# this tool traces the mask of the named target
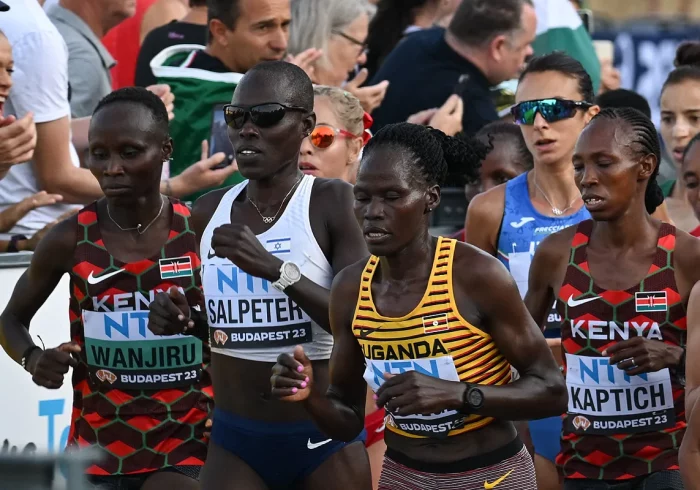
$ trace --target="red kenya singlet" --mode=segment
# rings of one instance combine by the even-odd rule
[[[73,371],[74,401],[69,446],[98,446],[104,451],[104,460],[87,469],[91,475],[119,475],[149,472],[172,466],[189,465],[202,466],[206,458],[207,445],[203,435],[205,423],[213,406],[211,380],[205,364],[209,358],[208,346],[192,336],[158,337],[147,329],[149,305],[155,294],[177,285],[194,305],[200,297],[200,261],[196,253],[196,238],[189,221],[190,213],[186,206],[174,200],[165,203],[173,208],[169,238],[156,256],[132,263],[123,263],[110,255],[102,240],[94,203],[80,211],[74,263],[70,275],[70,304],[71,338],[82,346],[81,362]]]
[[[641,476],[657,471],[678,469],[678,451],[686,426],[684,410],[684,389],[668,369],[635,376],[628,376],[616,366],[611,366],[602,354],[605,349],[620,341],[637,336],[674,345],[686,345],[686,310],[676,285],[673,259],[676,237],[676,227],[663,223],[660,228],[656,255],[646,276],[638,285],[623,291],[603,290],[595,283],[589,271],[586,252],[594,222],[588,219],[578,225],[564,282],[558,294],[557,307],[564,321],[562,328],[562,345],[565,355],[566,379],[569,396],[568,412],[564,419],[562,450],[557,459],[567,478],[622,480]]]

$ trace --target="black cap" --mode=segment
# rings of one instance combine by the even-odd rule
[[[0,12],[5,12],[9,10],[10,10],[10,6],[0,0]]]

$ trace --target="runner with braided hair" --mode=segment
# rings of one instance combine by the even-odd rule
[[[687,303],[700,301],[700,289],[692,287],[699,279],[700,242],[686,233],[650,216],[664,200],[657,182],[660,146],[652,120],[633,108],[603,109],[580,135],[573,158],[575,179],[591,219],[551,235],[539,245],[531,265],[526,303],[536,319],[544,318],[555,297],[562,320],[562,342],[569,400],[557,464],[564,470],[565,490],[682,489],[683,485],[678,468],[678,452],[686,427],[684,402],[686,330]]]
[[[349,441],[362,431],[365,381],[376,391],[377,405],[386,409],[386,455],[379,486],[380,490],[442,488],[477,489],[536,489],[533,463],[510,421],[556,415],[564,409],[566,399],[562,377],[540,331],[528,313],[508,272],[496,259],[467,244],[428,234],[429,216],[440,203],[440,187],[453,172],[478,178],[479,165],[488,149],[477,140],[452,138],[434,129],[403,123],[384,127],[366,145],[355,187],[355,212],[371,256],[343,270],[333,281],[330,303],[331,326],[335,342],[330,364],[330,388],[325,393],[315,384],[312,366],[301,347],[279,357],[272,376],[273,395],[291,402],[302,402],[326,436]],[[522,374],[520,380],[511,383],[511,364]]]

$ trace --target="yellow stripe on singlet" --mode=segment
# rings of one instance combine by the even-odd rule
[[[406,360],[452,356],[460,381],[486,385],[504,385],[511,381],[511,366],[498,350],[491,336],[466,321],[459,312],[455,302],[452,279],[452,270],[456,240],[439,237],[429,282],[423,297],[415,309],[403,317],[392,318],[381,315],[377,310],[372,297],[371,286],[379,261],[378,257],[371,256],[362,274],[358,300],[353,321],[353,332],[359,343],[366,358],[372,360]],[[449,432],[450,436],[477,429],[493,422],[492,418],[475,415],[465,416],[464,426]],[[422,437],[399,430],[387,416],[386,428],[407,437]]]

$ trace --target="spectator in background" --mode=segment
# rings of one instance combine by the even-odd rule
[[[139,44],[142,45],[145,39],[151,31],[167,24],[184,18],[189,12],[191,4],[188,0],[156,0],[146,11],[140,25],[140,29]]]
[[[60,33],[68,48],[68,77],[71,89],[70,103],[72,116],[77,118],[90,116],[101,99],[112,91],[112,80],[110,70],[117,63],[100,40],[109,30],[135,14],[135,2],[131,0],[60,0],[59,4],[52,7],[47,14]]]
[[[375,74],[385,59],[405,35],[427,28],[433,27],[439,17],[445,15],[444,8],[445,0],[380,0],[377,5],[377,12],[372,20],[367,41],[368,50],[366,67],[369,71],[370,77]],[[458,6],[458,2],[448,0],[448,2]]]
[[[630,107],[638,110],[651,119],[651,109],[649,104],[645,98],[639,94],[631,90],[623,89],[618,89],[605,92],[597,96],[596,103],[601,109],[608,108],[619,108]]]
[[[298,54],[314,48],[320,52],[320,56],[312,65],[310,77],[315,84],[331,86],[342,86],[346,81],[350,72],[358,65],[364,65],[367,60],[366,51],[370,9],[374,10],[366,0],[328,0],[321,2],[314,0],[292,0],[292,16],[294,20],[290,29],[289,53]],[[363,69],[343,87],[358,98],[366,112],[370,113],[382,102],[388,86],[388,82],[381,82],[373,86],[359,88],[367,79],[367,70]]]
[[[491,87],[516,76],[522,68],[527,57],[532,54],[531,42],[535,39],[536,17],[531,0],[463,0],[455,14],[447,30],[436,28],[415,33],[403,40],[388,57],[372,81],[388,79],[390,87],[381,107],[374,113],[376,131],[387,124],[403,121],[416,112],[443,104],[451,94],[458,93],[464,101],[463,131],[470,136],[486,124],[499,119],[491,93]]]
[[[12,84],[12,74],[14,70],[14,63],[11,46],[6,36],[0,30],[0,180],[4,177],[13,165],[24,162],[31,159],[36,142],[36,133],[33,118],[31,113],[26,114],[22,119],[18,120],[12,115],[5,117],[3,111],[6,100],[7,101]],[[7,5],[0,1],[0,12],[10,10]]]
[[[685,186],[688,203],[693,211],[697,220],[700,221],[700,145],[696,144],[700,141],[700,133],[692,138],[688,144],[684,152],[683,162],[681,167],[684,186]],[[700,237],[700,225],[689,233],[694,236]]]
[[[155,84],[157,80],[151,69],[150,64],[154,57],[166,48],[177,44],[188,44],[207,45],[207,13],[206,0],[189,0],[190,10],[181,20],[174,20],[169,23],[153,29],[145,38],[140,49],[136,68],[135,85],[144,87]]]
[[[216,125],[217,119],[223,117],[223,105],[229,103],[237,84],[246,72],[261,61],[283,59],[287,50],[291,12],[289,0],[207,0],[209,37],[206,47],[197,47],[178,45],[167,48],[152,60],[151,69],[159,82],[169,84],[176,98],[175,118],[171,123],[171,137],[176,142],[170,167],[171,175],[179,175],[199,158],[202,141],[218,140],[211,132],[215,126],[226,132],[226,124]],[[321,55],[315,49],[300,54],[291,61],[309,71],[313,62]],[[223,150],[226,155],[224,165],[234,163],[233,149],[227,137],[221,137],[226,146]],[[234,173],[221,186],[232,185],[242,180],[239,173]],[[191,193],[185,200],[194,200],[203,193]]]

